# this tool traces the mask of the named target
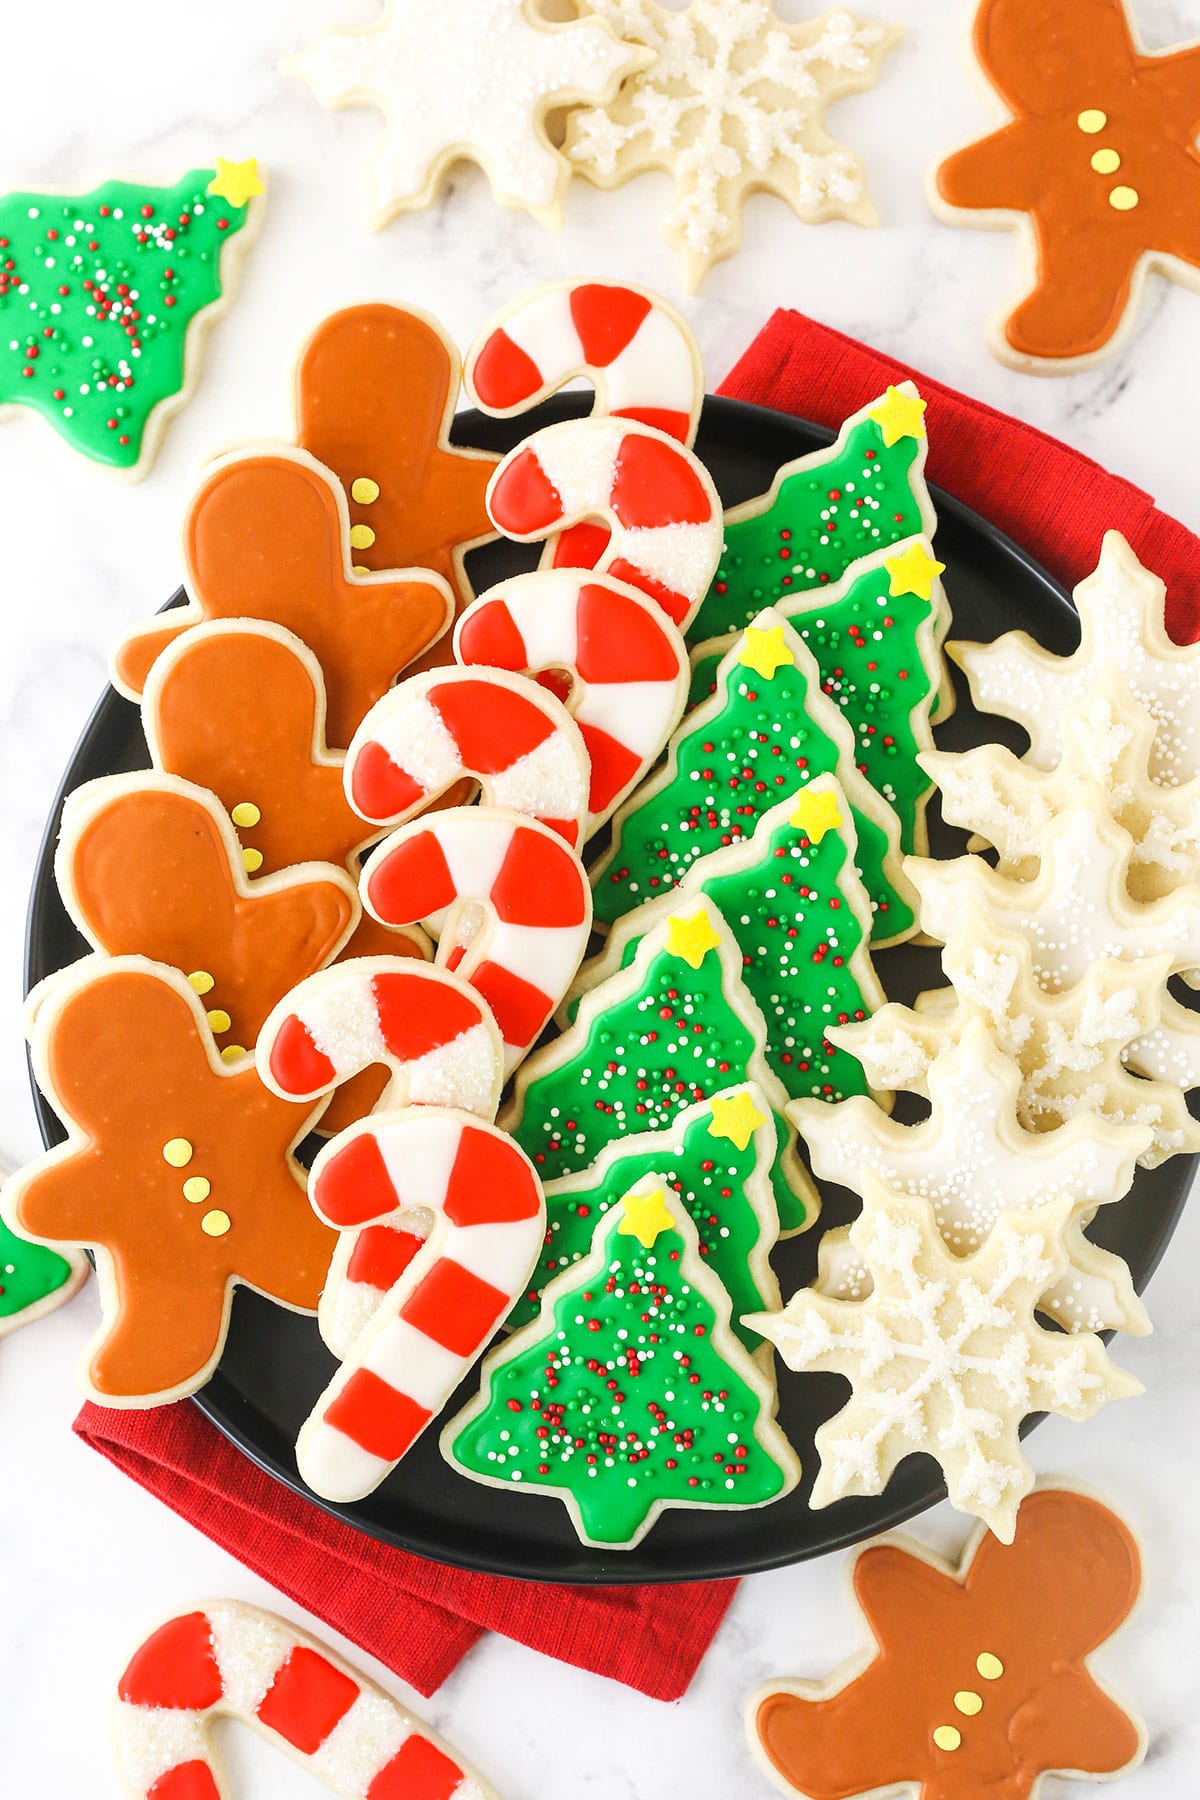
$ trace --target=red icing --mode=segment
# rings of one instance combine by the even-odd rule
[[[651,302],[646,296],[622,287],[597,284],[587,284],[571,289],[569,302],[572,321],[580,340],[586,363],[597,368],[606,368],[626,349],[651,309]]]
[[[325,1412],[325,1422],[346,1435],[379,1460],[389,1462],[399,1461],[427,1424],[432,1414],[365,1368],[356,1371]]]
[[[534,1216],[542,1202],[538,1183],[511,1140],[498,1131],[469,1126],[461,1134],[444,1201],[444,1215],[455,1226],[522,1220]]]
[[[385,819],[402,814],[425,798],[425,789],[410,775],[395,764],[380,744],[368,741],[355,753],[351,778],[352,801],[357,811],[367,819]]]
[[[653,578],[637,566],[619,557],[611,565],[608,572],[616,579],[623,580],[642,591],[656,602],[673,622],[681,625],[691,609],[692,603],[688,598]]]
[[[506,605],[497,599],[471,608],[464,617],[458,636],[458,655],[465,664],[483,665],[521,672],[528,666],[524,641]]]
[[[359,1697],[359,1684],[320,1654],[304,1645],[293,1649],[280,1668],[256,1715],[265,1728],[275,1732],[302,1754],[310,1755],[317,1751]]]
[[[712,501],[694,466],[673,446],[652,437],[632,433],[626,436],[617,454],[610,500],[615,517],[627,528],[655,527],[667,524],[705,524],[712,518]]]
[[[522,827],[516,829],[491,890],[491,899],[501,921],[542,928],[565,928],[580,925],[585,915],[585,881],[576,856],[538,832]]]
[[[121,1679],[118,1691],[121,1700],[133,1705],[184,1710],[204,1711],[218,1703],[223,1693],[223,1683],[213,1649],[209,1621],[201,1611],[174,1619],[161,1627],[138,1649]]]
[[[353,1137],[324,1163],[310,1183],[310,1192],[314,1206],[327,1221],[339,1228],[351,1227],[379,1217],[401,1204],[375,1136],[368,1130]]]
[[[589,583],[580,588],[576,613],[577,643],[575,666],[581,679],[590,684],[622,683],[632,681],[673,681],[680,672],[673,646],[653,615],[628,598],[596,584]]]
[[[287,1095],[299,1098],[318,1094],[336,1081],[336,1071],[332,1062],[316,1045],[306,1026],[294,1013],[284,1019],[270,1049],[269,1066],[272,1077]]]
[[[561,499],[531,449],[525,449],[515,456],[494,481],[489,493],[489,509],[493,521],[499,529],[516,536],[531,535],[548,530],[563,515]]]
[[[656,429],[686,445],[691,435],[692,426],[691,415],[674,409],[632,406],[617,410],[613,416],[631,419]]]
[[[580,836],[580,826],[576,820],[566,820],[543,817],[541,822],[572,846],[577,846]]]
[[[591,761],[589,805],[592,812],[599,813],[607,809],[613,799],[642,769],[642,758],[602,730],[583,721],[577,722]]]
[[[177,1765],[158,1778],[147,1792],[146,1800],[223,1800],[213,1771],[205,1761],[194,1760]]]
[[[436,832],[425,831],[399,843],[375,857],[368,867],[368,889],[372,907],[386,923],[395,925],[413,923],[444,909],[457,897],[454,881]]]
[[[500,328],[487,338],[475,361],[471,373],[471,382],[480,401],[485,407],[502,410],[521,405],[543,386],[541,372],[531,358]]]
[[[527,696],[482,678],[432,687],[428,696],[459,748],[464,770],[482,775],[500,772],[539,746],[553,733],[554,725]]]
[[[359,1234],[347,1264],[347,1279],[383,1290],[390,1289],[406,1270],[426,1241],[416,1234],[383,1226],[369,1226]]]
[[[611,540],[611,532],[607,526],[594,521],[585,520],[563,529],[555,543],[552,566],[582,569],[595,568],[601,560]]]
[[[463,1778],[462,1770],[437,1745],[413,1733],[404,1743],[394,1757],[376,1776],[367,1791],[366,1800],[451,1800]]]
[[[405,1063],[445,1046],[481,1021],[481,1009],[470,997],[444,981],[398,971],[375,975],[371,984],[382,1036],[390,1052]]]
[[[446,1256],[433,1265],[405,1300],[399,1317],[454,1354],[469,1357],[479,1349],[511,1306],[512,1297]]]
[[[524,1048],[533,1042],[547,1023],[554,1006],[553,997],[498,962],[485,960],[471,973],[471,984],[492,1009],[504,1043]]]

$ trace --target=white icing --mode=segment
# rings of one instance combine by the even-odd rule
[[[491,816],[485,807],[453,809],[428,821],[427,829],[436,839],[445,857],[456,895],[460,899],[486,900],[500,873],[513,839],[514,827],[511,821]],[[386,853],[386,843],[379,854]]]
[[[406,1069],[407,1103],[456,1107],[490,1120],[495,1109],[499,1071],[493,1032],[481,1024],[471,1027],[450,1043],[410,1062]],[[383,1111],[392,1103],[388,1093],[379,1104]]]
[[[563,421],[537,431],[527,446],[560,498],[563,521],[593,516],[609,517],[615,465],[627,428],[619,421],[594,416],[585,419]]]
[[[346,760],[346,791],[352,796],[352,776],[357,757],[368,742],[380,745],[392,762],[411,776],[426,792],[439,792],[464,772],[458,746],[438,711],[421,689],[402,682],[377,701],[358,728]]]
[[[344,1081],[372,1063],[392,1060],[383,1037],[369,978],[351,963],[341,965],[324,979],[311,978],[296,1009],[318,1050],[332,1061],[337,1078]]]
[[[314,1493],[332,1501],[350,1502],[373,1492],[389,1468],[340,1431],[315,1419],[315,1413],[301,1429],[296,1446],[297,1469],[306,1484]]]
[[[581,821],[586,812],[588,793],[588,779],[574,740],[563,732],[555,731],[529,752],[492,777],[489,782],[489,797],[494,804],[544,819]]]
[[[292,1647],[292,1635],[271,1615],[230,1603],[216,1603],[208,1608],[215,1655],[221,1674],[224,1691],[223,1707],[244,1716],[253,1716],[272,1686],[279,1669]]]
[[[403,1392],[432,1413],[436,1413],[461,1379],[466,1367],[465,1358],[438,1343],[400,1318],[391,1317],[373,1337],[368,1354],[362,1355],[356,1350],[349,1359],[354,1365],[368,1369],[393,1388]],[[446,1260],[443,1253],[438,1262]]]
[[[163,1774],[183,1761],[208,1761],[207,1744],[198,1713],[190,1711],[141,1707],[118,1701],[113,1713],[113,1734],[118,1772],[130,1791],[139,1796],[147,1794]]]
[[[403,1132],[390,1131],[382,1127],[372,1132],[403,1216],[394,1222],[407,1226],[412,1213],[419,1210],[431,1216],[441,1207],[458,1151],[459,1135],[457,1131],[447,1131],[444,1118],[423,1115],[418,1110],[406,1116]]]
[[[724,543],[723,517],[718,511],[704,524],[671,524],[656,528],[631,528],[620,534],[618,554],[656,581],[698,603],[707,591],[719,563]]]
[[[366,1687],[309,1761],[312,1772],[337,1794],[349,1800],[363,1800],[376,1776],[395,1756],[412,1732],[411,1722],[388,1696],[377,1690]]]
[[[498,924],[487,948],[487,960],[498,963],[540,990],[556,1005],[565,995],[581,962],[590,931],[590,922],[586,917],[579,925],[568,927],[527,927]]]
[[[652,408],[691,414],[697,400],[697,375],[698,357],[694,340],[680,328],[679,321],[653,306],[631,341],[605,370],[608,408],[614,412]]]

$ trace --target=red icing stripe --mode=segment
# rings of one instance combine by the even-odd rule
[[[422,1248],[425,1240],[411,1232],[379,1225],[365,1228],[358,1237],[347,1264],[347,1279],[385,1291],[395,1284]]]
[[[359,1684],[344,1672],[334,1667],[325,1657],[305,1646],[298,1646],[289,1653],[257,1711],[259,1722],[301,1753],[309,1756],[317,1751],[357,1700],[360,1692]]]
[[[554,725],[532,700],[525,695],[482,677],[432,688],[428,696],[458,746],[464,771],[484,775],[504,770],[552,736]]]
[[[120,1681],[118,1691],[121,1700],[137,1706],[194,1711],[203,1711],[217,1704],[223,1693],[223,1683],[213,1647],[210,1623],[203,1612],[195,1612],[171,1620],[154,1632],[136,1652]]]
[[[615,410],[613,416],[625,418],[650,426],[686,445],[692,429],[691,413],[673,409],[633,406]]]
[[[559,495],[531,449],[525,448],[519,452],[493,482],[489,497],[489,508],[493,521],[499,529],[515,536],[530,535],[547,530],[562,517],[562,503]]]
[[[622,558],[618,558],[612,564],[609,571],[613,576],[639,589],[656,602],[673,622],[680,625],[691,610],[693,603],[689,597],[669,588],[652,577],[640,568]]]
[[[385,923],[395,925],[415,923],[449,906],[456,897],[455,884],[440,843],[432,831],[424,831],[381,852],[367,864],[367,888],[372,907]]]
[[[540,822],[559,836],[568,844],[574,847],[578,845],[581,833],[581,827],[578,821],[571,819],[557,819],[549,817],[543,817]]]
[[[407,1738],[397,1753],[375,1777],[367,1791],[366,1800],[451,1800],[463,1779],[462,1770],[444,1751],[428,1740],[414,1733]]]
[[[584,919],[586,882],[577,857],[559,843],[550,841],[538,833],[524,827],[516,828],[489,896],[502,922],[541,928],[561,928],[579,925]]]
[[[313,1205],[328,1222],[338,1228],[352,1227],[383,1215],[402,1204],[390,1175],[376,1136],[372,1131],[364,1131],[349,1139],[343,1147],[332,1153],[310,1180],[310,1192]]]
[[[627,348],[651,309],[651,302],[647,297],[620,286],[597,284],[583,284],[570,291],[570,312],[587,364],[597,368],[606,368]]]
[[[477,1002],[445,981],[419,977],[403,970],[374,975],[371,985],[382,1037],[389,1051],[404,1064],[447,1045],[480,1022],[483,1016]]]
[[[409,774],[397,766],[380,744],[368,740],[356,754],[351,774],[351,798],[355,809],[368,820],[380,820],[400,816],[426,797],[426,789]]]
[[[616,458],[610,498],[615,517],[627,528],[652,528],[670,524],[705,524],[712,518],[712,503],[696,468],[679,448],[652,437],[631,433],[624,438]]]
[[[146,1800],[222,1800],[222,1795],[210,1766],[204,1761],[195,1760],[177,1765],[160,1776],[147,1791]]]
[[[497,667],[522,673],[527,667],[526,645],[507,605],[497,599],[471,606],[463,617],[458,636],[458,656],[464,664]]]
[[[528,354],[515,343],[503,329],[497,329],[486,340],[475,360],[472,371],[472,384],[481,404],[486,407],[502,410],[519,405],[530,398],[543,385],[541,373]]]
[[[409,1397],[397,1391],[369,1370],[362,1369],[355,1372],[325,1413],[325,1422],[351,1439],[370,1454],[386,1462],[397,1462],[420,1434],[432,1415]]]
[[[654,615],[625,595],[613,593],[598,584],[588,583],[580,588],[576,613],[577,647],[575,665],[581,679],[588,684],[615,684],[636,681],[675,681],[680,671],[675,649]]]
[[[579,727],[591,760],[589,807],[595,814],[605,810],[625,785],[635,778],[642,766],[641,758],[606,732],[579,720]]]
[[[336,1081],[336,1069],[330,1058],[319,1050],[308,1029],[299,1017],[293,1014],[286,1016],[270,1048],[269,1065],[271,1075],[286,1094],[298,1097],[318,1094]]]
[[[400,1317],[435,1342],[457,1355],[472,1355],[479,1349],[511,1306],[513,1298],[448,1257],[443,1257],[415,1287],[400,1309]]]
[[[491,1008],[504,1044],[520,1049],[531,1044],[544,1028],[553,1010],[553,997],[498,962],[485,960],[472,973],[471,984]]]
[[[466,1125],[463,1130],[447,1187],[443,1210],[452,1225],[464,1227],[486,1223],[518,1221],[535,1216],[542,1202],[538,1181],[510,1139],[500,1132]]]
[[[594,521],[586,520],[563,529],[555,544],[552,566],[556,568],[593,569],[599,564],[611,540],[611,532],[608,526]]]

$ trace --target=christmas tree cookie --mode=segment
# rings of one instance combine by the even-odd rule
[[[0,1219],[0,1338],[66,1303],[85,1280],[89,1266],[84,1256],[75,1250],[64,1254],[16,1236]]]
[[[823,776],[763,816],[753,837],[706,856],[691,867],[677,890],[630,913],[613,928],[603,954],[582,969],[566,1005],[569,1018],[583,995],[607,986],[672,912],[685,914],[702,898],[721,913],[733,935],[740,956],[742,981],[768,1024],[764,1060],[790,1099],[837,1100],[866,1091],[861,1064],[827,1036],[829,1030],[868,1019],[885,1001],[867,949],[870,909],[854,866],[854,830],[834,781]]]
[[[742,983],[740,952],[728,925],[713,906],[704,902],[668,910],[631,948],[629,958],[583,997],[574,1025],[531,1057],[517,1071],[513,1094],[499,1120],[530,1156],[545,1183],[593,1164],[607,1144],[631,1134],[672,1129],[685,1109],[741,1079],[755,1083],[775,1120],[776,1150],[771,1181],[781,1228],[790,1235],[815,1218],[815,1192],[796,1153],[795,1134],[782,1118],[788,1095],[765,1061],[767,1034],[762,1015]]]
[[[752,835],[761,816],[824,774],[835,776],[852,811],[857,839],[857,865],[874,910],[873,935],[876,945],[900,941],[915,931],[914,897],[901,867],[899,818],[855,768],[853,734],[836,706],[822,693],[820,672],[808,648],[778,612],[768,608],[735,640],[715,670],[715,692],[676,730],[663,768],[631,796],[614,815],[611,848],[592,870],[596,924],[611,924],[638,905],[676,887],[699,858]]]
[[[166,422],[185,403],[198,377],[202,335],[231,296],[238,258],[256,234],[265,190],[254,159],[235,164],[218,158],[216,169],[192,169],[171,187],[112,180],[84,194],[14,192],[0,198],[0,409],[25,406],[42,414],[74,449],[130,480],[147,473]]]
[[[652,1160],[638,1180],[616,1191],[585,1258],[548,1285],[538,1317],[484,1363],[482,1393],[442,1433],[443,1454],[463,1474],[496,1487],[553,1494],[565,1503],[582,1542],[610,1549],[633,1549],[666,1507],[749,1507],[765,1505],[793,1489],[800,1465],[772,1417],[774,1390],[730,1330],[730,1300],[701,1254],[694,1224],[673,1190],[670,1163],[655,1168]]]
[[[924,476],[927,448],[925,408],[914,384],[906,380],[846,419],[835,444],[782,466],[769,492],[727,512],[725,551],[714,581],[686,635],[693,644],[743,629],[765,605],[785,604],[810,589],[838,584],[857,559],[914,537],[933,538],[937,523]]]
[[[949,613],[939,578],[945,566],[934,558],[926,540],[916,538],[906,545],[880,551],[858,562],[836,587],[776,601],[775,608],[802,638],[818,664],[823,692],[838,707],[852,730],[856,765],[872,787],[897,814],[903,852],[924,854],[928,844],[924,810],[933,785],[918,758],[933,747],[930,722],[944,674],[940,644],[949,625]],[[717,666],[733,645],[736,633],[699,645],[692,657],[691,705],[703,704],[714,691]]]

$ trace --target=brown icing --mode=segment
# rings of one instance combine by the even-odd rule
[[[381,1098],[391,1078],[390,1072],[382,1065],[374,1065],[363,1070],[336,1089],[317,1126],[323,1135],[335,1135],[372,1112]],[[336,960],[340,962],[363,957],[412,957],[429,960],[423,939],[384,925],[365,912],[345,948]]]
[[[300,875],[250,887],[231,863],[228,829],[208,794],[160,786],[132,786],[120,778],[98,784],[108,795],[98,804],[95,790],[85,791],[86,815],[78,828],[68,820],[60,852],[60,880],[70,892],[73,913],[94,946],[112,955],[142,955],[173,966],[193,979],[221,1050],[252,1047],[268,1012],[293,986],[331,961],[350,928],[357,908],[347,881]]]
[[[270,621],[294,633],[315,654],[325,677],[329,742],[345,748],[364,715],[401,672],[447,628],[450,607],[444,588],[431,579],[367,580],[349,575],[340,496],[330,473],[297,452],[232,457],[214,468],[193,500],[186,525],[185,552],[192,605],[138,626],[118,649],[114,673],[127,692],[140,696],[154,660],[179,634],[206,618],[252,618]]]
[[[964,1571],[957,1576],[894,1543],[861,1552],[854,1567],[854,1591],[879,1648],[874,1661],[845,1684],[823,1693],[808,1687],[768,1694],[757,1707],[755,1723],[761,1747],[776,1770],[807,1800],[841,1800],[914,1782],[926,1800],[1026,1800],[1048,1770],[1114,1774],[1136,1759],[1142,1742],[1138,1725],[1093,1679],[1084,1661],[1123,1621],[1137,1598],[1141,1576],[1138,1546],[1125,1524],[1097,1500],[1076,1492],[1048,1487],[1033,1492],[1021,1506],[1011,1547],[986,1533]]]
[[[151,965],[101,964],[66,991],[50,992],[34,1026],[35,1052],[46,1073],[48,1097],[80,1143],[47,1155],[14,1178],[17,1222],[30,1235],[108,1251],[113,1280],[106,1284],[104,1329],[91,1354],[89,1378],[98,1395],[120,1401],[145,1400],[198,1386],[224,1343],[230,1284],[241,1280],[289,1307],[315,1310],[336,1236],[318,1221],[307,1200],[304,1176],[289,1152],[315,1115],[313,1107],[282,1100],[262,1086],[252,1061],[214,1068],[207,1030],[182,977]],[[191,1149],[186,1162],[173,1166],[163,1150],[178,1139]],[[184,1183],[208,1182],[207,1196],[189,1200]]]
[[[1016,352],[1035,358],[1069,358],[1098,353],[1119,330],[1130,299],[1135,268],[1147,250],[1200,268],[1200,157],[1193,143],[1200,128],[1200,47],[1151,57],[1137,52],[1122,0],[982,0],[973,37],[981,68],[1015,116],[1011,124],[948,158],[937,171],[940,196],[953,207],[1026,212],[1034,223],[1037,259],[1035,287],[1005,322],[1005,339]]]

